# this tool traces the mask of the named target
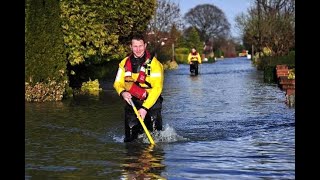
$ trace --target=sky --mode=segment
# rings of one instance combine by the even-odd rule
[[[204,4],[212,4],[219,8],[223,11],[229,22],[231,26],[231,30],[232,36],[237,37],[239,36],[237,28],[235,28],[235,23],[234,18],[242,12],[246,13],[248,8],[252,5],[253,1],[254,0],[172,0],[170,1],[180,5],[181,16],[183,17],[185,14],[187,12],[192,8],[196,7],[197,5]]]

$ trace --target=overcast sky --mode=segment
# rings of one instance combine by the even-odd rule
[[[225,14],[228,20],[231,25],[231,32],[233,36],[238,36],[237,33],[237,29],[233,26],[235,26],[235,22],[234,19],[238,14],[242,12],[246,12],[248,8],[252,5],[253,1],[254,0],[171,0],[171,2],[173,2],[177,4],[179,3],[182,17],[192,8],[196,7],[197,5],[204,4],[212,4],[221,9]]]

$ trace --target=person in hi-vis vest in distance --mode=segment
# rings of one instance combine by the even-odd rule
[[[192,75],[198,75],[198,64],[201,64],[202,62],[200,55],[196,50],[195,48],[192,48],[191,51],[188,56],[188,62],[190,65],[190,71]]]
[[[147,44],[142,35],[134,35],[131,40],[130,47],[132,51],[130,55],[126,57],[120,62],[117,74],[113,85],[119,96],[123,98],[126,102],[124,112],[125,110],[125,135],[124,142],[129,142],[137,139],[138,135],[143,133],[143,129],[135,113],[130,104],[130,99],[133,101],[146,127],[151,131],[158,130],[162,130],[162,117],[161,112],[163,99],[161,95],[163,87],[164,75],[163,65],[158,61],[156,57],[152,57],[150,53],[146,50]]]

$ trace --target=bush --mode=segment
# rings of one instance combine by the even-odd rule
[[[216,62],[215,57],[210,57],[209,55],[208,60],[207,62],[210,63],[215,62],[215,60]]]
[[[175,51],[175,61],[179,64],[187,64],[188,62],[187,57],[188,59],[188,55],[190,51],[188,48],[176,48]]]
[[[263,70],[268,66],[275,66],[279,64],[285,64],[290,68],[291,68],[295,67],[295,54],[294,52],[290,52],[288,55],[284,56],[277,56],[279,57],[269,56],[261,57],[259,61],[257,61],[257,67],[259,70]]]
[[[276,77],[276,65],[282,64],[286,64],[287,65],[289,69],[291,69],[295,67],[295,51],[288,53],[288,55],[284,56],[272,57],[274,56],[267,56],[261,57],[255,61],[255,65],[256,65],[258,70],[263,70],[264,72],[264,81],[269,83],[278,81],[277,80]],[[290,77],[290,78],[294,78],[294,70],[290,70],[292,71]]]
[[[288,79],[295,79],[295,68],[291,69],[289,69]]]
[[[176,61],[169,61],[171,60],[168,61],[163,64],[164,70],[168,70],[177,69],[178,67],[178,65]]]
[[[176,54],[175,57],[176,62],[179,64],[187,64],[188,63],[188,59],[186,58],[188,58],[188,54]]]
[[[34,101],[61,100],[60,95],[64,92],[59,92],[67,88],[68,84],[66,69],[66,55],[64,51],[64,46],[63,35],[61,26],[59,1],[53,0],[42,1],[34,0],[28,0],[26,2],[25,21],[26,19],[25,28],[25,78],[26,86],[25,99],[28,101]],[[56,95],[60,97],[52,97]]]
[[[276,78],[276,71],[275,66],[269,66],[271,65],[267,66],[264,69],[264,82],[271,83],[275,83],[277,79]]]
[[[98,86],[100,86],[99,83],[98,79],[95,79],[93,82],[90,78],[89,81],[85,82],[82,83],[81,90],[82,93],[92,95],[99,95],[99,92],[103,89]]]
[[[190,51],[188,48],[176,48],[175,51],[176,54],[187,54],[188,55]]]
[[[25,82],[25,100],[28,102],[36,102],[55,101],[59,101],[63,99],[66,88],[67,81],[61,82],[59,82],[52,80],[49,79],[47,83],[42,82],[38,82],[34,85],[29,84],[31,83]]]
[[[219,49],[215,51],[214,54],[215,57],[220,58],[222,56],[224,56],[224,52]]]

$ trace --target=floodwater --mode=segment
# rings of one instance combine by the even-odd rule
[[[141,135],[137,143],[123,143],[124,133],[123,107],[124,103],[117,95],[112,86],[112,80],[101,82],[103,90],[98,97],[92,96],[80,96],[60,102],[32,103],[25,103],[25,179],[32,180],[55,179],[168,179],[172,180],[193,179],[225,179],[229,180],[274,179],[295,179],[295,109],[285,104],[285,94],[275,84],[263,83],[263,72],[259,71],[245,58],[228,58],[212,63],[205,63],[200,65],[199,76],[190,76],[188,65],[179,65],[178,70],[169,70],[165,72],[165,77],[163,95],[164,99],[162,112],[164,131],[151,134],[156,144],[155,146],[150,145],[148,139],[145,134]]]

